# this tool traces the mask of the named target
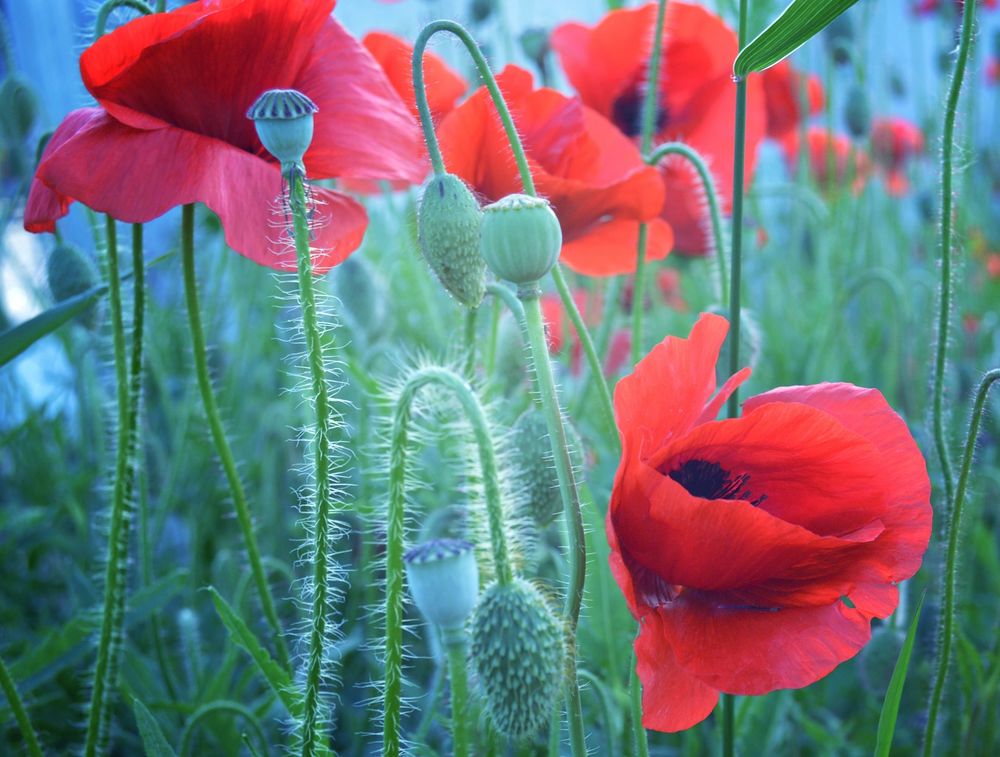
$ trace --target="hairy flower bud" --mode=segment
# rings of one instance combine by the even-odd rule
[[[478,203],[467,185],[455,175],[446,174],[432,177],[425,186],[418,211],[418,243],[423,256],[446,290],[466,307],[477,307],[485,295],[485,263],[479,251],[479,239],[482,214]]]
[[[524,579],[517,578],[509,584],[494,583],[485,590],[473,616],[472,627],[471,659],[484,693],[487,712],[495,728],[501,733],[513,739],[523,739],[537,732],[549,721],[562,684],[565,652],[564,629],[539,590]]]
[[[84,292],[98,285],[99,281],[98,273],[94,264],[79,248],[69,244],[58,244],[51,252],[46,263],[46,275],[50,291],[55,302],[60,303]],[[93,331],[99,323],[99,313],[98,302],[94,304],[78,316],[78,323]]]
[[[299,91],[291,89],[272,89],[262,93],[247,112],[247,117],[253,121],[259,138],[264,146],[281,164],[283,173],[295,170],[305,173],[303,158],[311,143],[313,135],[314,115],[319,109],[311,99]]]
[[[562,502],[557,473],[553,461],[545,414],[534,408],[529,408],[517,420],[512,428],[513,440],[512,448],[515,461],[520,471],[520,480],[525,490],[526,498],[524,511],[540,528],[549,525],[562,511]],[[582,466],[581,442],[573,427],[567,423],[565,427],[571,452],[571,457],[574,467]]]
[[[0,87],[0,134],[7,143],[19,144],[25,140],[35,123],[38,112],[38,102],[35,94],[31,87],[22,79],[16,76],[8,76]]]
[[[481,238],[481,252],[487,264],[497,277],[521,285],[537,281],[549,272],[558,259],[562,244],[562,234],[559,222],[549,203],[544,199],[522,194],[511,194],[484,208]]]
[[[453,539],[434,539],[410,549],[404,557],[410,592],[419,610],[430,623],[446,631],[460,630],[474,609],[477,599],[479,582],[478,569],[472,544],[468,541]]]
[[[848,92],[845,110],[845,119],[848,131],[855,138],[863,138],[869,133],[871,121],[871,106],[867,95],[863,89],[857,85],[853,85]]]

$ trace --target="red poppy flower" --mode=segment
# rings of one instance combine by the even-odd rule
[[[874,161],[883,174],[888,192],[893,195],[903,195],[910,188],[906,173],[906,166],[910,159],[924,150],[924,138],[918,127],[903,118],[892,118],[877,118],[872,121],[871,137],[872,153]]]
[[[786,59],[761,73],[766,107],[767,127],[766,132],[768,137],[784,144],[798,129],[803,117],[801,111],[804,97],[811,116],[823,110],[824,94],[819,78],[814,75],[805,76],[792,68],[790,61]]]
[[[906,425],[877,391],[841,383],[779,388],[747,400],[742,418],[714,421],[729,395],[751,372],[745,367],[716,391],[716,363],[729,326],[723,317],[703,313],[687,339],[667,337],[615,389],[615,412],[623,447],[607,517],[611,569],[641,629],[635,644],[638,674],[643,684],[643,725],[656,730],[675,731],[690,727],[710,714],[721,692],[750,696],[809,685],[858,652],[870,638],[870,619],[888,617],[898,602],[897,584],[918,570],[931,531],[930,485],[924,461]]]
[[[1000,82],[1000,58],[992,57],[987,62],[985,70],[986,79],[989,84],[995,84]]]
[[[692,146],[709,162],[724,209],[729,210],[732,194],[735,87],[730,77],[738,46],[736,36],[719,17],[699,6],[679,1],[670,2],[666,10],[663,52],[656,120],[656,141],[681,140]],[[552,32],[551,41],[570,82],[587,105],[614,122],[628,137],[637,138],[656,14],[656,3],[633,9],[612,10],[593,28],[574,22],[561,25]],[[660,168],[668,199],[661,213],[674,230],[678,252],[700,255],[712,249],[702,188],[696,174],[683,159],[667,159]],[[750,184],[756,159],[756,147],[764,135],[766,120],[760,77],[751,77],[748,84],[746,183]]]
[[[298,88],[318,104],[313,143],[304,160],[308,173],[313,178],[342,177],[420,181],[425,171],[419,132],[412,117],[369,53],[330,16],[334,0],[201,0],[169,12],[138,18],[101,38],[82,54],[80,65],[84,84],[101,106],[71,112],[52,136],[38,168],[25,211],[25,227],[30,231],[51,231],[74,200],[126,222],[148,222],[180,203],[203,202],[220,216],[229,246],[257,262],[275,268],[294,267],[294,252],[272,251],[272,205],[283,184],[278,164],[265,152],[245,112],[262,91],[272,88]],[[317,201],[316,268],[319,273],[342,260],[361,243],[368,219],[362,206],[342,193],[315,187]]]
[[[852,190],[857,193],[861,191],[870,171],[870,162],[866,153],[854,144],[847,136],[840,134],[832,134],[822,127],[812,127],[807,131],[809,169],[814,180],[821,189],[829,191],[844,184],[849,179],[853,179]],[[790,170],[794,170],[797,164],[799,149],[798,132],[792,132],[787,139],[788,151],[786,155]]]
[[[562,262],[577,272],[590,275],[614,275],[634,270],[639,221],[650,221],[648,259],[657,260],[669,254],[673,239],[669,225],[657,219],[665,198],[655,170],[644,165],[637,148],[608,121],[579,101],[548,88],[534,88],[531,73],[511,64],[496,78],[522,139],[538,193],[550,201],[563,229]],[[445,165],[490,202],[522,189],[519,176],[505,133],[484,86],[442,120],[438,132]]]
[[[986,264],[986,270],[991,279],[996,279],[1000,278],[1000,253],[991,253],[987,255]]]
[[[942,6],[941,0],[920,0],[913,6],[913,10],[916,15],[928,15],[939,11]],[[998,0],[979,0],[979,7],[986,9],[996,9],[998,6]],[[963,0],[953,0],[953,8],[956,16],[962,13],[964,3]]]

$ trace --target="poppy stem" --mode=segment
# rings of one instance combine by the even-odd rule
[[[0,658],[0,687],[4,691],[10,708],[17,722],[29,757],[44,757],[36,734],[15,684],[5,663]]]
[[[453,757],[468,757],[470,750],[468,728],[468,680],[466,655],[467,651],[467,645],[463,640],[447,642],[448,668],[451,693],[451,714],[453,749]]]
[[[963,7],[961,34],[956,62],[947,97],[942,137],[941,168],[941,226],[940,269],[941,277],[933,379],[932,421],[936,452],[940,463],[945,490],[945,508],[951,508],[954,494],[954,473],[945,430],[944,385],[951,314],[952,276],[953,187],[954,173],[953,166],[954,136],[959,100],[972,44],[976,3],[964,3]],[[932,733],[933,727],[929,720],[928,728]]]
[[[656,146],[646,159],[647,165],[656,166],[668,155],[678,155],[687,160],[695,169],[699,176],[708,203],[717,263],[717,278],[719,302],[722,306],[729,301],[729,284],[726,263],[727,258],[720,206],[714,180],[704,160],[695,149],[682,142],[669,142]]]
[[[943,578],[943,599],[941,631],[935,676],[929,707],[923,746],[923,756],[928,757],[933,753],[935,734],[940,704],[948,672],[955,629],[955,605],[957,589],[959,542],[963,527],[963,508],[980,425],[988,394],[994,383],[1000,380],[1000,369],[995,369],[986,373],[981,380],[970,417],[960,472],[954,502],[947,523],[948,540],[945,572]]]
[[[150,15],[154,13],[153,8],[143,0],[106,0],[99,8],[95,17],[94,34],[95,40],[100,38],[105,34],[106,30],[107,22],[111,13],[115,10],[121,8],[129,8],[143,15]]]
[[[642,692],[641,683],[636,671],[637,665],[636,655],[633,649],[629,678],[629,690],[630,716],[633,733],[634,748],[636,757],[649,757],[648,736],[642,721]]]
[[[514,579],[510,561],[494,445],[485,412],[475,392],[466,380],[448,368],[436,366],[427,366],[416,370],[409,375],[395,402],[390,440],[389,498],[386,531],[385,656],[385,676],[383,700],[383,757],[398,757],[401,753],[401,738],[400,733],[403,648],[403,583],[404,577],[403,550],[405,525],[406,481],[409,424],[416,395],[423,386],[435,384],[449,390],[460,403],[475,435],[485,495],[494,567],[498,583],[505,586]]]
[[[475,370],[476,354],[476,323],[478,311],[478,307],[470,307],[466,309],[465,332],[465,370],[467,375],[472,376]]]
[[[135,454],[139,406],[141,398],[144,295],[144,274],[141,231],[133,240],[133,252],[135,285],[133,344],[132,363],[127,365],[120,282],[116,221],[107,215],[106,252],[106,271],[111,319],[117,392],[117,426],[116,457],[105,581],[102,621],[92,688],[84,753],[88,757],[104,752],[107,746],[108,714],[111,692],[116,688],[122,644],[122,627],[124,620],[130,527],[133,515],[132,498],[135,469]]]
[[[653,142],[659,99],[659,81],[667,0],[659,0],[654,30],[653,42],[648,69],[645,94],[642,106],[640,126],[640,149],[644,159],[649,153]],[[642,324],[645,281],[645,268],[648,239],[648,225],[644,222],[639,225],[636,268],[632,304],[632,324],[631,355],[633,364],[638,362],[642,354]]]
[[[248,502],[224,428],[212,386],[208,365],[206,342],[199,303],[194,256],[194,206],[189,204],[182,207],[181,249],[186,301],[196,377],[211,435],[229,487],[237,518],[242,534],[248,560],[265,617],[273,633],[278,657],[283,668],[289,669],[288,652],[265,571],[263,566]]]
[[[723,713],[723,757],[733,757],[734,753],[734,733],[735,729],[734,720],[734,698],[733,694],[721,693],[721,701]]]

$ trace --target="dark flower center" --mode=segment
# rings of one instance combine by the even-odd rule
[[[634,85],[614,101],[612,108],[612,120],[624,134],[630,137],[636,137],[640,135],[642,126],[641,121],[644,96],[643,88],[638,85]],[[661,100],[657,105],[655,123],[655,132],[659,133],[669,123],[669,112],[662,98],[657,98]]]
[[[692,459],[682,464],[680,468],[668,472],[669,477],[683,486],[688,492],[694,496],[706,499],[723,499],[746,500],[756,507],[767,499],[767,495],[762,495],[753,500],[748,485],[751,476],[745,473],[737,475],[723,468],[720,464],[698,459]]]

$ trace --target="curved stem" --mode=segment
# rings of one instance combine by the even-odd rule
[[[333,416],[325,370],[325,364],[314,288],[308,210],[304,177],[300,171],[291,171],[289,175],[289,197],[297,262],[298,288],[310,381],[309,396],[315,415],[315,428],[312,442],[313,466],[313,507],[310,527],[313,567],[311,593],[312,599],[302,732],[302,756],[311,757],[320,749],[324,738],[323,719],[320,712],[327,642],[327,616],[330,612],[330,548],[333,511],[331,480],[333,474],[330,433]]]
[[[182,210],[182,233],[181,246],[185,293],[196,377],[211,435],[226,477],[243,537],[248,560],[265,617],[272,630],[279,660],[285,669],[289,668],[288,653],[265,570],[263,566],[248,503],[224,429],[214,394],[208,367],[206,342],[199,303],[194,256],[194,205],[185,205]]]
[[[445,367],[429,366],[416,370],[408,377],[395,404],[390,445],[389,496],[386,541],[386,580],[385,613],[386,620],[383,743],[383,757],[397,757],[401,754],[400,723],[403,647],[403,545],[404,541],[408,431],[413,403],[418,392],[425,385],[436,384],[449,390],[460,403],[475,436],[482,472],[494,565],[498,583],[509,584],[513,578],[504,526],[501,495],[493,442],[486,416],[478,397],[465,379]]]
[[[667,0],[659,0],[654,30],[653,44],[649,61],[645,95],[642,107],[640,129],[640,149],[643,156],[649,153],[653,141],[659,98],[659,78]],[[648,225],[644,222],[639,225],[635,279],[634,283],[631,361],[636,364],[642,355],[642,324],[646,258],[648,238]]]
[[[986,372],[980,383],[970,418],[954,502],[947,525],[948,540],[945,573],[943,577],[943,599],[941,635],[935,676],[924,737],[923,754],[927,757],[932,754],[939,709],[950,662],[955,622],[955,601],[957,589],[959,546],[959,541],[962,531],[963,508],[980,425],[987,397],[992,385],[1000,379],[1000,368]]]
[[[954,493],[954,472],[945,432],[944,385],[951,312],[952,276],[951,264],[953,216],[953,168],[954,134],[959,101],[972,41],[976,3],[965,3],[963,9],[961,35],[955,67],[948,92],[942,138],[941,167],[941,197],[940,295],[934,365],[932,419],[936,452],[941,466],[945,489],[945,507],[950,509]]]
[[[647,164],[655,166],[668,155],[679,155],[692,164],[700,178],[708,203],[719,276],[719,299],[721,305],[729,301],[729,284],[726,269],[726,253],[723,233],[722,218],[715,182],[703,158],[690,146],[681,142],[668,142],[657,146],[646,159]]]
[[[42,757],[43,755],[37,736],[14,682],[4,661],[0,657],[0,686],[3,690],[17,722],[29,757]]]
[[[570,629],[568,650],[566,691],[571,745],[574,757],[583,757],[586,753],[584,730],[579,689],[576,674],[576,655],[575,642],[577,625],[583,597],[586,568],[586,547],[579,496],[569,455],[565,431],[545,339],[543,319],[537,285],[520,288],[518,295],[524,304],[528,329],[530,350],[537,380],[537,387],[542,403],[557,473],[565,518],[569,549],[569,573],[564,613]]]
[[[95,20],[94,32],[95,40],[101,37],[105,34],[108,18],[113,11],[119,8],[130,8],[143,15],[151,15],[155,11],[143,0],[107,0],[99,7]]]
[[[181,735],[180,757],[187,757],[191,752],[191,743],[195,728],[204,718],[218,713],[226,712],[242,717],[251,727],[266,755],[268,751],[268,743],[257,717],[250,709],[236,701],[226,700],[218,700],[199,707],[184,724]]]
[[[466,644],[462,641],[452,641],[447,644],[449,675],[451,686],[451,711],[453,746],[453,757],[468,757],[470,748],[467,724],[468,718],[468,679],[466,661]]]

